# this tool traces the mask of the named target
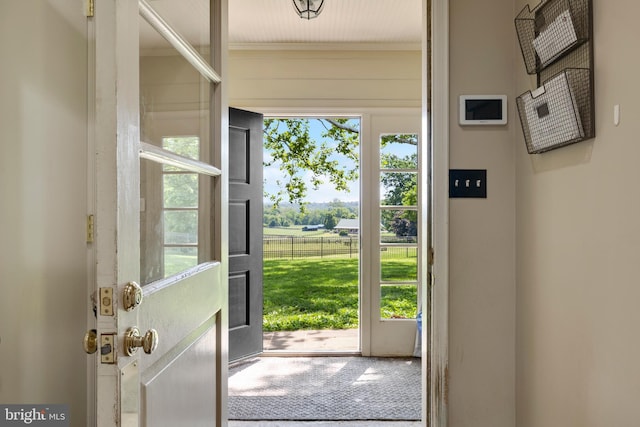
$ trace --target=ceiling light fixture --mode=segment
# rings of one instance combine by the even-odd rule
[[[321,13],[324,6],[325,0],[293,0],[293,4],[298,14],[301,18],[309,20],[317,17]]]

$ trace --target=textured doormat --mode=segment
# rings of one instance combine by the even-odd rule
[[[362,420],[421,420],[421,359],[415,358],[320,357],[262,357],[229,367],[229,420],[306,420],[313,421]]]

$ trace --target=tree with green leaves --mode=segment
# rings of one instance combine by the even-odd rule
[[[337,224],[336,216],[332,215],[334,214],[330,212],[325,215],[323,222],[324,225],[327,230],[333,230]]]
[[[276,207],[284,200],[301,206],[303,211],[306,203],[305,199],[310,189],[317,189],[327,178],[337,191],[347,190],[349,183],[355,181],[358,177],[359,120],[344,118],[320,118],[316,119],[296,118],[269,118],[264,120],[264,146],[268,153],[268,157],[264,162],[265,167],[278,166],[284,177],[282,181],[277,182],[279,189],[275,194],[264,194]],[[320,140],[314,139],[310,132],[310,120],[317,120],[323,127]],[[350,166],[342,166],[335,156],[344,156]],[[307,173],[311,173],[311,179],[307,178]]]

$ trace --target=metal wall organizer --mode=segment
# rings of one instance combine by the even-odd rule
[[[516,16],[515,24],[527,73],[537,75],[537,90],[528,91],[518,97],[516,102],[528,152],[533,155],[595,137],[592,28],[592,7],[591,0],[545,0],[531,11],[528,5]]]

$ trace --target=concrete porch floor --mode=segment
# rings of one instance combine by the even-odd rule
[[[263,333],[263,351],[277,351],[310,352],[316,351],[327,352],[355,352],[359,351],[359,338],[358,329],[348,329],[344,330],[305,330],[293,331],[267,332]]]

